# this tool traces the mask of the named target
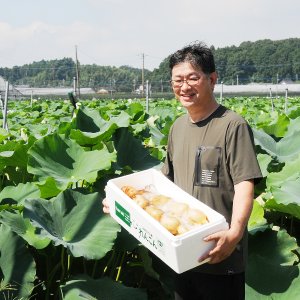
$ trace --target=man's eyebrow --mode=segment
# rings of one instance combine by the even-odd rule
[[[182,77],[186,76],[186,77],[195,75],[196,76],[202,75],[200,73],[195,71],[196,72],[192,72],[185,75],[179,74],[175,74],[172,76],[177,77]]]

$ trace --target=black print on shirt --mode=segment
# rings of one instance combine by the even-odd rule
[[[200,186],[204,186],[219,187],[219,174],[221,155],[221,147],[205,146],[201,146],[196,150],[195,163],[195,185]]]

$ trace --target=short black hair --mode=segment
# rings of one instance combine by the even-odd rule
[[[194,67],[199,68],[206,74],[210,74],[216,71],[213,53],[209,47],[203,42],[196,41],[186,46],[181,49],[170,55],[169,62],[169,68],[171,73],[174,66],[180,63],[187,62],[191,63]]]

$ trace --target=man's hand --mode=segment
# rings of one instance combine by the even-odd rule
[[[245,229],[252,210],[253,202],[254,184],[253,180],[246,180],[234,185],[235,192],[233,200],[233,206],[231,222],[229,230],[217,232],[204,238],[205,241],[215,241],[216,243],[215,247],[205,256],[198,258],[200,262],[208,258],[210,259],[209,263],[213,264],[218,263],[230,256],[234,250],[237,244],[242,238]]]
[[[239,238],[230,230],[224,230],[226,231],[221,231],[208,236],[203,239],[207,242],[211,241],[215,241],[216,243],[215,247],[205,255],[199,258],[199,262],[201,262],[207,259],[209,259],[208,263],[213,264],[218,263],[222,261],[231,255],[235,248],[239,240]]]
[[[107,199],[105,197],[102,202],[103,206],[103,212],[106,213],[110,213],[109,204]]]

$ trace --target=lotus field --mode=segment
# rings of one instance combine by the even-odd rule
[[[150,100],[148,113],[144,100],[80,101],[74,108],[68,100],[14,101],[9,102],[8,113],[8,130],[0,129],[0,299],[64,299],[68,300],[87,299],[133,300],[154,299],[172,299],[172,274],[166,265],[152,254],[125,231],[109,215],[103,214],[101,201],[105,195],[104,187],[109,179],[153,167],[159,168],[164,159],[169,129],[176,118],[185,112],[176,100],[161,100]],[[256,187],[254,208],[249,223],[249,252],[246,289],[247,299],[299,299],[300,291],[300,122],[300,98],[242,98],[224,98],[222,104],[242,115],[253,128],[257,154],[264,178]]]

